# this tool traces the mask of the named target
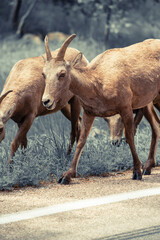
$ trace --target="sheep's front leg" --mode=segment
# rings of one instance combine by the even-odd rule
[[[65,184],[69,184],[71,180],[71,178],[76,176],[77,168],[79,160],[80,157],[85,144],[88,136],[90,132],[92,126],[94,122],[95,117],[88,115],[84,110],[83,117],[83,123],[81,132],[77,145],[76,151],[70,167],[67,172],[65,172],[59,180],[58,183]]]
[[[140,180],[142,179],[141,167],[142,167],[141,161],[139,159],[136,150],[134,142],[134,124],[133,113],[132,108],[128,106],[129,107],[125,107],[121,112],[122,119],[125,127],[125,131],[127,143],[129,144],[133,159],[133,179]]]
[[[15,153],[19,146],[21,146],[21,148],[26,148],[27,146],[27,133],[29,130],[32,124],[35,117],[33,117],[35,116],[31,114],[27,116],[26,116],[24,120],[20,123],[18,125],[19,128],[17,134],[13,140],[11,144],[11,159],[12,159]],[[9,158],[8,160],[9,164],[11,161]]]

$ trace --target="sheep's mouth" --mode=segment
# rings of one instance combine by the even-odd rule
[[[56,102],[55,101],[48,107],[47,108],[48,110],[52,110],[56,108]]]

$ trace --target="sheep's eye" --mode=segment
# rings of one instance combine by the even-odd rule
[[[61,73],[58,78],[59,79],[60,79],[65,77],[65,73]]]
[[[43,72],[42,75],[45,79],[46,77],[46,76]]]

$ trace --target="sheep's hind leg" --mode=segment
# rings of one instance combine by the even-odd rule
[[[70,101],[71,107],[71,129],[70,138],[70,142],[67,153],[69,155],[71,153],[75,140],[78,142],[80,134],[81,128],[81,116],[80,118],[81,106],[79,100],[78,101],[77,97],[73,97]]]
[[[151,143],[150,150],[149,154],[148,159],[143,168],[143,174],[146,175],[150,175],[152,167],[155,167],[156,163],[155,156],[156,158],[156,152],[158,144],[159,137],[160,135],[160,131],[159,129],[160,125],[160,121],[155,111],[152,103],[150,103],[143,109],[144,115],[150,124],[152,131],[152,138]]]

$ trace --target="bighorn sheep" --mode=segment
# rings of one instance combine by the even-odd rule
[[[21,60],[14,65],[5,83],[0,99],[1,104],[0,107],[0,142],[4,138],[5,134],[4,126],[10,117],[14,121],[18,124],[19,129],[11,145],[11,158],[13,157],[15,152],[19,146],[26,148],[27,144],[27,137],[26,135],[30,128],[34,120],[38,116],[40,116],[53,113],[61,110],[64,115],[71,121],[72,128],[70,138],[70,142],[68,150],[68,153],[70,153],[76,138],[78,140],[81,128],[81,124],[79,115],[81,110],[81,106],[77,97],[76,97],[70,92],[67,93],[67,96],[63,102],[59,101],[56,107],[52,110],[44,107],[41,101],[45,85],[45,82],[42,73],[43,67],[45,54],[42,59],[42,56],[29,58]],[[66,53],[66,60],[70,61],[80,52],[73,48],[68,48],[68,50]],[[88,62],[84,56],[82,62],[82,66],[86,66]],[[51,53],[54,58],[57,54],[58,50],[56,50]]]
[[[144,108],[143,112],[150,124],[153,132],[150,153],[157,142],[155,140],[155,135],[159,135],[159,122],[153,107],[152,101],[158,94],[160,90],[160,40],[154,40],[152,39],[123,48],[107,50],[95,58],[85,67],[79,67],[83,55],[80,52],[73,61],[68,62],[64,60],[66,50],[70,42],[77,36],[73,34],[63,43],[56,57],[57,58],[52,58],[49,49],[47,39],[45,39],[45,44],[47,59],[46,63],[43,69],[43,73],[45,77],[45,84],[46,84],[42,100],[45,104],[45,106],[53,109],[57,106],[58,101],[66,97],[69,91],[78,96],[84,110],[83,115],[83,124],[79,140],[77,146],[76,151],[69,170],[63,174],[59,181],[64,184],[69,183],[72,177],[75,177],[79,159],[96,116],[101,117],[105,117],[112,116],[116,114],[120,114],[122,118],[125,128],[126,138],[131,150],[133,161],[133,179],[142,180],[142,174],[141,169],[142,165],[137,154],[134,142],[134,130],[133,109]]]

